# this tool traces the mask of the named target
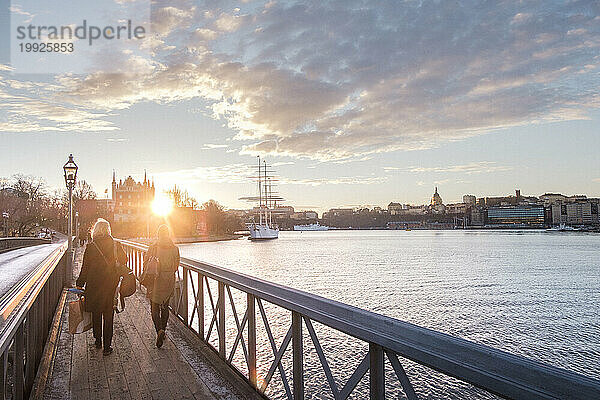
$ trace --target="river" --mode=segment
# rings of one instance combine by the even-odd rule
[[[600,379],[600,234],[533,231],[482,231],[477,230],[435,231],[414,230],[410,231],[361,231],[281,232],[280,239],[258,243],[245,240],[180,245],[182,256],[212,263],[409,322],[548,363]],[[407,361],[402,361],[420,398],[494,398],[477,389]],[[366,344],[319,325],[317,331],[339,387],[345,382],[366,351]],[[325,379],[309,338],[305,337],[307,398],[329,398]],[[278,335],[278,346],[289,325],[289,316],[270,306],[268,313]],[[259,344],[259,373],[266,374],[270,352],[265,337]],[[278,373],[269,392],[271,398],[284,398]],[[351,398],[364,398],[368,380],[367,374]],[[291,350],[284,361],[290,378]],[[244,301],[237,301],[240,320],[245,306]],[[389,386],[391,397],[399,387],[390,381]],[[228,336],[235,335],[235,327],[228,326]],[[242,365],[241,350],[235,359]],[[386,379],[393,381],[391,368]]]

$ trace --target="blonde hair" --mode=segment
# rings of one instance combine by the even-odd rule
[[[102,218],[98,218],[93,227],[91,231],[91,236],[93,241],[94,240],[102,236],[110,236],[111,234],[111,229],[110,225],[108,221]]]
[[[163,224],[159,226],[157,232],[157,236],[160,240],[161,236],[167,237],[170,237],[170,230],[168,226],[169,225]]]

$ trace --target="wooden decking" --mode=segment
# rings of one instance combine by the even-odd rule
[[[263,398],[253,390],[196,336],[171,314],[167,330],[167,337],[162,348],[158,350],[155,345],[155,333],[150,314],[148,302],[144,295],[139,293],[127,299],[126,310],[115,316],[113,345],[114,351],[111,355],[103,356],[102,351],[95,348],[91,330],[82,334],[72,335],[68,333],[68,317],[66,309],[60,323],[60,335],[57,342],[54,360],[50,367],[41,397],[45,399],[253,399]]]

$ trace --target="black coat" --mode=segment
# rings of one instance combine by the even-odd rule
[[[108,311],[113,308],[113,301],[115,293],[121,273],[115,269],[113,245],[116,245],[118,261],[124,266],[127,261],[127,256],[120,243],[113,241],[113,238],[109,236],[103,236],[88,244],[84,254],[82,268],[76,283],[79,288],[85,286],[85,307],[87,312],[97,312]],[[108,266],[104,258],[108,259],[109,264]],[[98,247],[104,255],[104,256],[98,251]]]

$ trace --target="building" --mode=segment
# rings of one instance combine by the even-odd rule
[[[463,203],[470,205],[475,205],[476,203],[476,196],[468,194],[467,195],[463,195]]]
[[[387,209],[389,214],[392,215],[397,215],[401,213],[404,208],[404,206],[400,203],[390,202],[388,205]]]
[[[545,215],[544,207],[541,205],[513,205],[509,206],[498,206],[488,207],[487,212],[487,220],[489,225],[507,225],[540,227],[544,227]]]
[[[443,203],[441,196],[439,195],[437,187],[435,187],[435,191],[431,199],[430,206],[430,211],[434,214],[443,214],[446,212],[446,208],[444,204]]]
[[[155,196],[155,190],[154,183],[151,184],[144,173],[144,182],[136,182],[130,175],[124,181],[120,180],[117,184],[115,174],[113,171],[112,192],[112,199],[114,206],[114,223],[120,223],[137,222],[148,219],[151,211],[151,204]]]
[[[445,210],[447,214],[458,214],[462,215],[466,214],[468,210],[471,206],[465,203],[453,203],[455,204],[451,204],[445,205]]]
[[[394,215],[421,215],[427,212],[427,206],[416,206],[408,204],[393,203],[393,202],[388,205],[388,213],[393,216]]]
[[[290,218],[294,220],[317,220],[318,218],[318,213],[314,211],[301,211],[299,212],[295,212],[290,215]]]
[[[483,198],[479,198],[477,201],[478,205],[484,207],[507,206],[512,205],[516,205],[537,204],[539,200],[537,197],[531,196],[522,196],[520,190],[516,190],[514,196],[487,197]]]
[[[438,192],[438,189],[439,188],[435,187],[435,191],[431,199],[431,203],[430,201],[431,206],[434,206],[443,205],[443,202],[441,197]]]
[[[331,209],[327,212],[323,213],[322,219],[326,219],[335,217],[346,216],[352,216],[354,212],[354,209],[350,208],[334,208],[336,209]]]
[[[570,203],[565,205],[566,211],[566,223],[569,225],[588,225],[592,224],[593,220],[592,215],[592,202],[577,202],[575,203]],[[597,213],[597,207],[596,209],[596,215]]]

